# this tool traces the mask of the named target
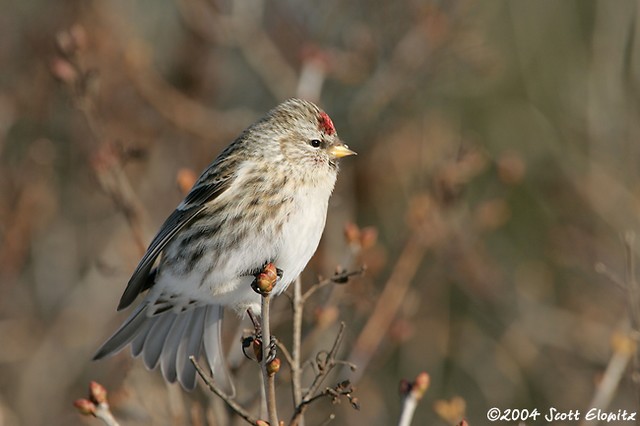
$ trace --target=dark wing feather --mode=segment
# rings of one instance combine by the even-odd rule
[[[226,175],[207,183],[197,183],[176,210],[169,216],[155,236],[130,279],[118,306],[118,310],[128,307],[135,299],[139,293],[150,287],[148,283],[150,273],[155,261],[169,241],[186,225],[197,215],[205,209],[207,202],[217,197],[229,187],[231,182],[230,176]]]

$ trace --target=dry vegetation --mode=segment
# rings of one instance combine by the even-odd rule
[[[632,1],[382,1],[186,0],[94,1],[0,0],[0,399],[0,425],[42,425],[96,424],[97,420],[80,416],[72,405],[95,379],[108,389],[110,408],[122,425],[242,425],[205,386],[188,395],[124,353],[106,361],[90,362],[93,352],[126,315],[115,313],[118,298],[148,241],[198,173],[242,128],[283,99],[297,95],[319,102],[330,114],[342,137],[360,156],[344,163],[321,247],[302,278],[302,292],[337,270],[368,270],[344,285],[332,283],[315,290],[301,316],[301,360],[332,347],[342,321],[346,325],[337,357],[357,365],[357,370],[335,368],[325,386],[351,379],[361,410],[323,398],[306,411],[306,425],[317,425],[335,415],[330,424],[397,425],[403,405],[399,390],[422,371],[429,372],[430,386],[415,411],[414,424],[485,424],[489,407],[511,408],[640,410],[636,347],[640,314],[635,266],[640,213],[640,71],[638,5]],[[241,355],[240,339],[248,324],[227,323],[227,340],[238,379],[238,402],[258,416],[261,386],[258,366]],[[295,342],[289,298],[272,300],[272,331],[289,349]],[[281,419],[294,415],[291,393],[291,371],[284,362],[275,382]],[[307,365],[300,374],[303,388],[313,381],[314,369]]]

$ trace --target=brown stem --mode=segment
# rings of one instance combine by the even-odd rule
[[[629,313],[632,331],[636,336],[640,331],[640,289],[636,280],[635,263],[635,252],[634,248],[635,240],[635,234],[629,230],[624,236],[626,260],[625,277],[626,284],[628,291]],[[632,376],[636,391],[636,400],[640,405],[640,382],[637,377],[640,376],[640,360],[638,356],[638,351],[633,351],[633,369]]]
[[[367,267],[363,266],[360,269],[352,271],[347,271],[336,274],[329,278],[324,279],[311,286],[301,297],[301,303],[304,304],[309,298],[313,294],[320,289],[330,284],[335,283],[342,283],[354,276],[360,275],[364,273]]]
[[[303,401],[311,397],[317,390],[326,376],[328,375],[331,370],[336,364],[336,355],[343,338],[344,334],[345,327],[346,327],[344,322],[341,322],[339,330],[333,345],[327,356],[325,363],[325,365],[321,366],[320,370],[314,379],[311,385],[303,397]]]
[[[262,337],[262,355],[261,368],[264,380],[267,411],[270,425],[279,425],[276,402],[275,389],[275,374],[269,374],[267,367],[268,366],[269,358],[271,336],[270,331],[270,294],[262,294],[262,301],[261,327]]]
[[[239,416],[246,420],[249,424],[255,425],[259,419],[254,418],[254,417],[222,390],[218,388],[209,376],[204,371],[197,362],[194,356],[190,356],[189,358],[199,375],[203,380],[209,389],[224,401],[231,410]]]
[[[292,361],[291,369],[292,373],[292,388],[294,404],[295,407],[299,406],[302,400],[301,375],[302,375],[301,362],[301,349],[302,319],[304,307],[304,301],[301,289],[301,280],[299,276],[294,283],[294,287],[292,304],[293,318],[293,326]]]
[[[364,371],[366,366],[385,335],[393,319],[400,307],[404,299],[426,251],[426,246],[417,235],[408,240],[379,298],[373,313],[355,343],[353,350],[349,359],[360,367],[360,372]],[[356,377],[352,379],[355,381],[360,377]]]
[[[318,371],[311,385],[307,391],[303,396],[299,404],[296,405],[294,413],[290,422],[290,426],[299,426],[303,418],[304,413],[311,402],[315,401],[320,398],[329,394],[330,390],[316,394],[323,381],[336,365],[340,363],[336,358],[337,352],[343,339],[345,327],[345,323],[341,322],[339,330],[332,347],[328,353],[326,353],[326,357],[323,361],[317,360],[318,366]]]

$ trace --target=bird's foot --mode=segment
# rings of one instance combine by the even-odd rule
[[[271,336],[271,337],[268,349],[268,353],[266,361],[267,364],[274,360],[276,358],[277,354],[277,340],[275,336]]]

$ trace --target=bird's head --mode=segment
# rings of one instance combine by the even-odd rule
[[[304,100],[294,98],[282,103],[267,114],[263,123],[264,128],[273,130],[272,135],[273,140],[277,142],[286,161],[298,164],[303,164],[307,167],[322,167],[337,170],[337,159],[348,156],[357,154],[348,148],[340,139],[329,115],[312,103]]]

